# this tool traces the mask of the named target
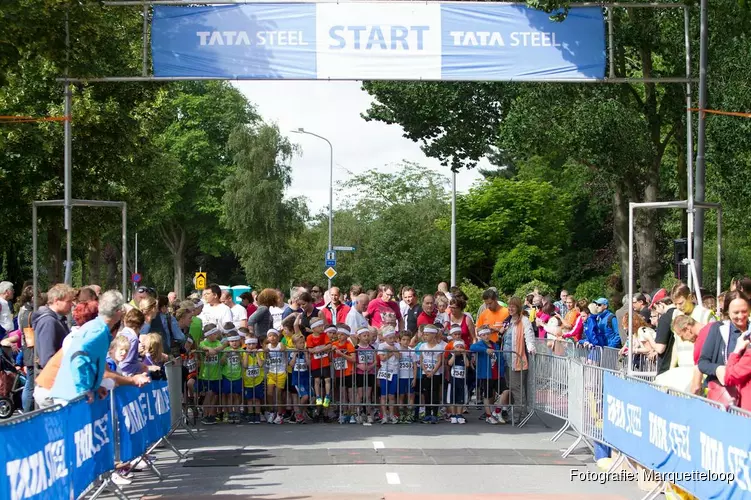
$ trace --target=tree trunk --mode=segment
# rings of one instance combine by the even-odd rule
[[[624,187],[621,183],[617,183],[614,187],[614,238],[619,259],[623,286],[625,291],[628,291],[629,275],[629,247],[628,243],[629,221],[629,202],[627,195],[624,191]]]
[[[48,231],[47,245],[48,276],[50,288],[54,284],[62,282],[62,258],[61,251],[62,239],[61,226],[56,224],[52,224]]]
[[[88,255],[89,279],[87,284],[96,284],[101,286],[102,283],[101,278],[101,240],[96,236],[92,241],[89,248]]]
[[[184,266],[186,242],[186,235],[184,229],[180,226],[166,225],[162,224],[158,228],[164,244],[170,252],[173,258],[173,267],[174,275],[173,290],[177,295],[178,299],[183,299],[185,285]]]

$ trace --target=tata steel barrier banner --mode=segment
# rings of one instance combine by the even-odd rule
[[[651,480],[663,480],[675,484],[701,499],[751,499],[751,475],[748,468],[751,463],[751,419],[727,413],[697,399],[688,399],[670,395],[645,384],[626,380],[606,371],[604,375],[604,403],[603,440],[653,471]]]
[[[115,392],[119,426],[120,460],[124,462],[140,456],[147,451],[148,447],[169,433],[171,428],[170,403],[167,381],[152,381],[151,383],[140,388],[132,386],[118,387]]]
[[[152,25],[152,52],[154,75],[158,77],[207,77],[232,79],[449,80],[490,80],[603,79],[605,69],[605,27],[602,9],[598,7],[572,8],[564,22],[552,22],[546,13],[518,5],[483,3],[420,3],[359,2],[355,3],[252,4],[196,7],[155,6]]]
[[[76,498],[100,475],[114,468],[114,447],[113,430],[110,412],[110,401],[109,397],[91,403],[81,400],[56,410],[38,414],[23,422],[0,426],[0,464],[4,465],[5,473],[0,475],[0,500],[68,498]]]

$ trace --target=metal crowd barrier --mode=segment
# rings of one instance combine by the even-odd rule
[[[439,350],[400,348],[396,343],[394,349],[380,351],[376,349],[339,350],[316,355],[305,350],[287,349],[283,351],[226,349],[214,355],[196,350],[182,360],[185,421],[194,427],[219,423],[304,423],[308,422],[371,423],[407,423],[463,416],[471,406],[485,407],[497,418],[509,419],[513,426],[525,416],[527,405],[527,370],[514,370],[519,354],[509,351],[494,351],[493,378],[481,378],[478,369],[478,356],[490,356],[486,353],[452,351]],[[425,372],[435,365],[437,372],[428,377]],[[237,380],[239,366],[242,374]],[[528,356],[529,368],[533,360]]]

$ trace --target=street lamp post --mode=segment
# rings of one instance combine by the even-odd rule
[[[322,136],[303,129],[305,128],[297,128],[299,129],[291,131],[294,133],[305,134],[313,136],[323,140],[329,145],[330,151],[330,174],[329,197],[329,216],[328,239],[328,250],[330,253],[333,249],[333,147],[330,141]],[[328,282],[328,289],[330,289],[332,285],[332,281],[329,277]]]

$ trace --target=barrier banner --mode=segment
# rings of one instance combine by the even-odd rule
[[[749,470],[751,447],[751,419],[727,413],[696,399],[678,397],[662,392],[647,384],[623,379],[609,372],[604,373],[604,411],[603,440],[653,471],[652,480],[663,480],[675,484],[699,498],[716,498],[751,499],[751,477]]]
[[[98,399],[90,404],[84,400],[68,406],[68,430],[66,434],[66,444],[67,452],[71,455],[68,462],[71,466],[74,497],[76,498],[101,474],[114,469],[114,446],[113,425],[110,413],[110,395],[104,399]]]
[[[140,388],[129,386],[115,388],[116,407],[118,412],[118,425],[120,453],[119,457],[122,462],[131,460],[145,453],[149,446],[168,434],[171,428],[170,413],[170,402],[167,381],[154,381],[149,384]]]
[[[154,6],[151,37],[154,75],[161,77],[206,77],[239,79],[444,80],[543,81],[547,79],[603,79],[605,72],[605,26],[602,8],[596,7],[573,7],[563,22],[552,22],[546,13],[520,5],[481,3],[356,2],[352,3],[264,3],[198,7]]]
[[[4,473],[0,475],[0,500],[16,500],[57,499],[70,498],[73,471],[69,460],[70,456],[65,447],[71,447],[66,433],[71,412],[70,406],[37,414],[22,422],[0,426],[0,467],[4,467]]]

